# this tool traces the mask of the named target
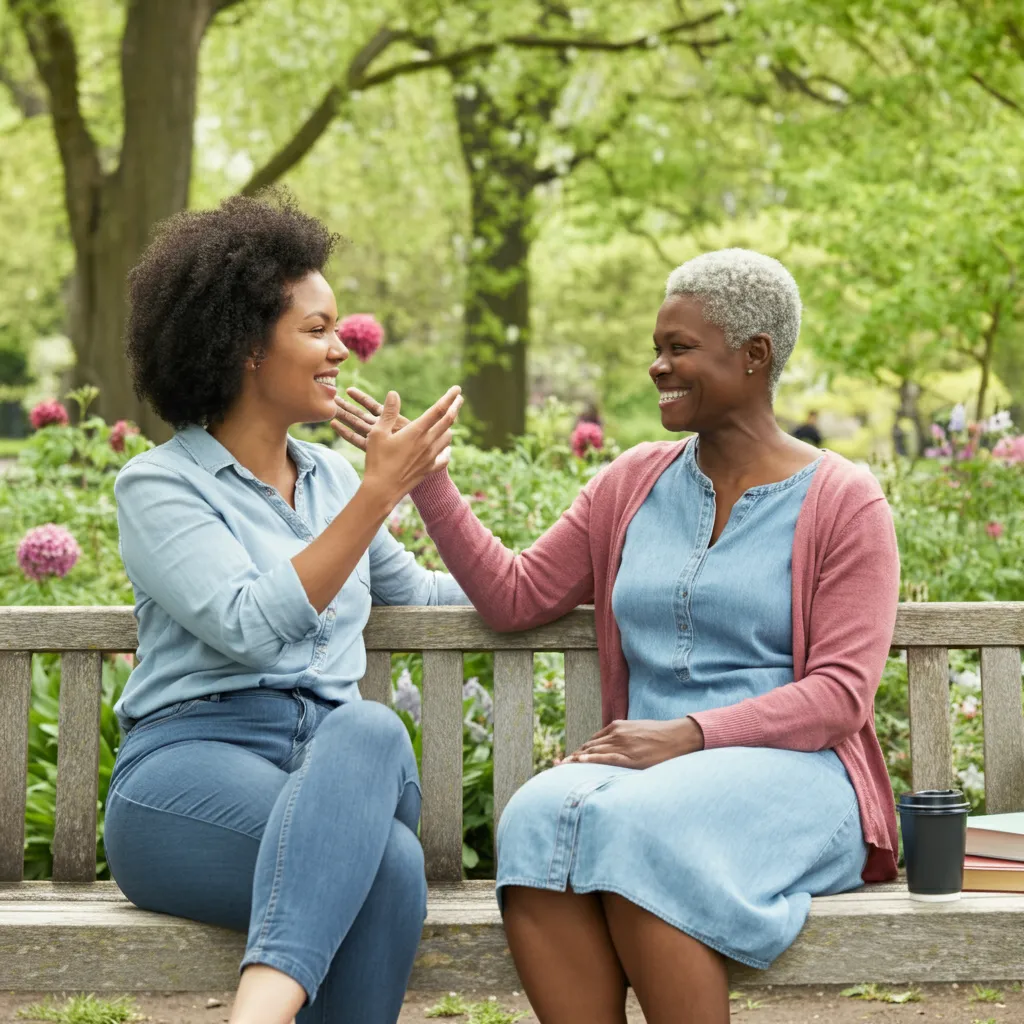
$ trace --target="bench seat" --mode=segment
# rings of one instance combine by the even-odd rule
[[[133,908],[112,882],[87,884],[25,882],[0,886],[0,989],[12,991],[218,991],[234,987],[243,944],[241,934]],[[732,981],[741,984],[845,984],[857,979],[885,982],[1000,981],[1024,979],[1024,895],[970,893],[954,904],[911,903],[901,882],[813,900],[810,918],[798,941],[765,973],[736,965]],[[427,921],[411,983],[413,989],[447,991],[509,990],[519,987],[495,905],[492,881],[431,885]]]

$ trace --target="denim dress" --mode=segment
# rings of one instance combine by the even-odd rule
[[[615,892],[728,957],[764,969],[793,942],[808,916],[811,897],[857,888],[867,855],[854,788],[835,751],[805,752],[769,748],[733,747],[699,751],[641,770],[590,764],[565,764],[541,773],[519,790],[502,815],[498,835],[498,893],[510,885],[556,890]],[[669,720],[751,699],[792,681],[792,544],[797,519],[820,459],[785,480],[749,489],[735,504],[721,537],[710,546],[715,514],[715,488],[697,465],[695,441],[663,473],[629,525],[612,602],[629,671],[629,719]]]

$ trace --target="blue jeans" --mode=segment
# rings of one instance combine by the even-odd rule
[[[305,692],[259,689],[184,701],[144,717],[128,732],[117,757],[107,803],[104,841],[111,873],[128,899],[139,907],[249,932],[243,964],[267,964],[291,976],[307,992],[308,1002],[298,1016],[299,1024],[392,1024],[397,1020],[427,911],[423,855],[416,833],[420,809],[420,791],[413,751],[404,725],[389,709],[365,700],[336,706]]]

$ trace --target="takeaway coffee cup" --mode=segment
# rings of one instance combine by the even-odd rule
[[[969,805],[960,790],[927,790],[900,795],[899,804],[909,894],[911,899],[926,902],[941,902],[959,899],[962,887]]]

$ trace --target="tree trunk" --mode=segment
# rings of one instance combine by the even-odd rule
[[[204,32],[216,10],[225,6],[227,0],[130,0],[120,56],[125,119],[119,165],[110,171],[102,166],[100,153],[79,110],[77,54],[71,33],[56,7],[15,0],[14,4],[39,72],[47,87],[65,178],[66,203],[76,256],[67,328],[76,354],[75,384],[91,383],[102,389],[94,410],[109,420],[131,418],[155,441],[169,437],[171,428],[135,398],[123,346],[128,272],[141,255],[157,222],[187,207],[191,171],[198,54]]]
[[[532,238],[533,191],[535,179],[536,144],[496,147],[495,140],[514,131],[508,119],[474,76],[455,92],[455,106],[461,144],[470,183],[472,236],[468,248],[463,323],[463,389],[467,406],[466,420],[479,446],[509,448],[513,438],[524,433],[527,398],[527,351],[530,338],[529,257]]]
[[[982,421],[984,414],[984,408],[990,383],[996,338],[1000,327],[1002,307],[1002,300],[996,302],[991,315],[991,322],[984,336],[982,354],[980,359],[981,375],[977,402],[976,417],[978,423]]]
[[[535,187],[550,176],[537,169],[540,136],[555,108],[571,70],[566,60],[524,60],[514,88],[501,103],[487,88],[488,64],[465,64],[452,69],[454,104],[460,142],[471,189],[471,228],[463,319],[463,388],[467,405],[466,421],[479,445],[509,449],[514,438],[525,433],[528,396],[527,354],[531,337],[529,259],[534,236]]]
[[[170,436],[170,427],[134,396],[123,344],[128,273],[142,253],[157,222],[187,207],[192,161],[198,52],[212,12],[210,0],[133,0],[122,43],[122,81],[125,100],[124,137],[119,168],[104,178],[85,237],[77,247],[77,260],[69,329],[78,359],[76,381],[102,387],[96,410],[109,420],[130,417],[155,441]]]

